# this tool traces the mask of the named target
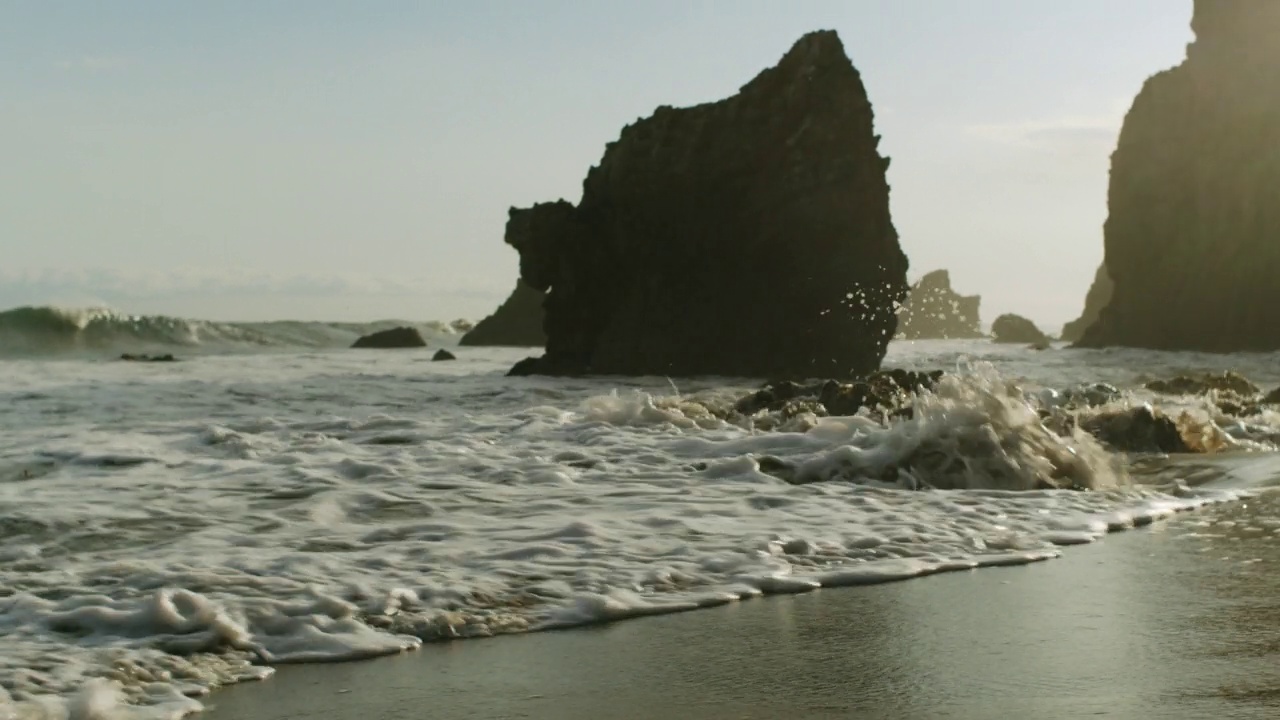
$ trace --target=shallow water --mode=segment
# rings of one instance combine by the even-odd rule
[[[1133,474],[1089,437],[1052,439],[1026,404],[1040,390],[1102,381],[1130,388],[1148,379],[1194,370],[1236,369],[1267,388],[1280,383],[1275,356],[1207,356],[1003,348],[980,341],[894,344],[887,366],[958,369],[962,377],[913,420],[884,428],[864,419],[813,419],[787,431],[765,432],[725,421],[709,411],[750,388],[744,381],[505,378],[519,350],[464,350],[456,363],[428,363],[431,352],[316,351],[193,355],[174,364],[134,364],[84,357],[0,362],[0,684],[23,716],[71,712],[71,717],[175,717],[198,708],[197,698],[213,687],[264,676],[281,663],[353,659],[400,652],[428,641],[555,628],[719,605],[754,596],[908,578],[942,571],[1043,561],[1116,530],[1253,493],[1276,483],[1269,454],[1239,450]],[[920,492],[868,478],[923,447],[957,454],[971,463],[968,490]],[[1040,458],[1076,458],[1096,481],[1096,492],[1014,489],[1043,471]],[[764,455],[804,466],[835,481],[793,487],[760,470]],[[1277,427],[1266,414],[1225,432],[1258,440]],[[1212,418],[1214,408],[1168,399],[1158,401]],[[109,688],[142,708],[110,710]],[[1152,399],[1135,391],[1122,404]]]
[[[1012,568],[948,574],[911,582],[770,598],[702,613],[673,615],[573,632],[509,636],[488,642],[424,646],[421,652],[378,662],[286,668],[268,682],[214,695],[209,720],[346,719],[389,720],[423,714],[442,720],[484,717],[535,720],[644,720],[676,717],[703,720],[835,720],[839,718],[1068,719],[1104,717],[1174,720],[1273,718],[1280,709],[1280,534],[1274,532],[1280,494],[1270,493],[1256,500],[1209,508],[1068,552],[1057,561]]]

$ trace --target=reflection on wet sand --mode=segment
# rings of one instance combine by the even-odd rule
[[[400,659],[338,666],[286,668],[272,681],[215,694],[210,720],[241,718],[391,719],[429,710],[432,718],[510,717],[585,720],[796,718],[1077,718],[1264,718],[1280,711],[1280,495],[1273,492],[1244,503],[1207,509],[1069,552],[1061,559],[1025,567],[946,575],[910,582],[816,593],[729,606],[721,610],[653,618],[598,628],[434,646]]]

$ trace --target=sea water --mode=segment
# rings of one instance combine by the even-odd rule
[[[279,664],[363,659],[411,650],[424,642],[561,628],[716,606],[764,595],[907,579],[940,572],[1050,560],[1074,545],[1211,503],[1230,502],[1275,485],[1278,468],[1267,459],[1280,435],[1280,417],[1267,409],[1247,418],[1229,417],[1209,397],[1159,398],[1140,388],[1145,381],[1184,372],[1235,369],[1267,388],[1280,384],[1280,366],[1273,355],[1208,356],[1128,351],[1033,350],[974,341],[894,343],[885,366],[950,371],[940,387],[918,400],[913,416],[884,424],[871,417],[743,419],[725,411],[754,384],[741,380],[505,378],[505,372],[526,350],[461,348],[455,362],[430,362],[434,350],[364,351],[340,349],[361,328],[302,324],[263,326],[248,340],[223,326],[188,324],[177,334],[121,339],[104,330],[92,343],[34,340],[0,362],[0,718],[172,718],[200,710],[202,696],[218,686],[265,677]],[[1037,412],[1073,387],[1102,381],[1121,388],[1120,396],[1078,412],[1109,412],[1148,403],[1178,419],[1183,435],[1207,451],[1192,463],[1122,457],[1082,433],[1051,433]],[[1070,465],[1088,491],[1035,489],[1048,468]],[[157,346],[181,356],[176,363],[120,363],[111,352]],[[932,466],[953,468],[950,490],[929,490],[929,478],[884,469]],[[796,467],[818,482],[794,486],[761,469],[765,459]],[[432,346],[457,342],[449,326],[433,325]],[[1262,518],[1258,531],[1280,535],[1280,519]],[[154,330],[156,319],[107,319]]]

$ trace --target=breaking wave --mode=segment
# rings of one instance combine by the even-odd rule
[[[402,652],[430,642],[547,630],[718,606],[766,595],[902,580],[938,573],[1050,560],[1072,546],[1213,504],[1251,496],[1276,483],[1275,418],[1264,399],[1186,394],[1155,397],[1144,388],[1030,386],[977,362],[908,397],[911,410],[841,412],[797,397],[776,407],[742,402],[746,388],[712,387],[686,395],[637,381],[615,393],[616,380],[520,380],[454,368],[428,374],[410,355],[389,355],[376,374],[353,372],[334,354],[308,354],[288,363],[249,353],[234,363],[191,362],[182,377],[109,373],[93,362],[54,373],[43,363],[14,363],[8,406],[0,405],[0,633],[0,718],[176,718],[196,710],[215,687],[268,676],[280,664],[361,659]],[[1196,465],[1181,464],[1145,447],[1154,427]],[[508,356],[484,349],[475,367],[507,367]],[[67,424],[65,408],[81,408],[82,424]]]
[[[409,325],[418,328],[429,341],[452,342],[470,326],[466,321],[417,323],[393,320],[359,323],[285,321],[247,323],[227,323],[157,315],[134,315],[107,308],[68,308],[52,306],[25,306],[0,312],[0,355],[36,355],[112,351],[117,352],[155,349],[226,350],[245,349],[346,347],[362,335],[394,327]]]

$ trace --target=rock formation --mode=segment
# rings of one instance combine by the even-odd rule
[[[1092,284],[1086,296],[1084,310],[1079,318],[1064,325],[1061,336],[1062,340],[1074,343],[1081,339],[1088,328],[1096,322],[1103,308],[1107,306],[1111,300],[1113,289],[1113,283],[1104,263],[1099,266]]]
[[[547,342],[543,327],[543,307],[544,293],[530,286],[522,280],[518,280],[515,288],[505,301],[490,315],[481,321],[459,341],[461,345],[478,346],[544,347]]]
[[[1196,35],[1183,64],[1149,78],[1127,114],[1112,161],[1108,218],[1105,228],[1105,264],[1115,286],[1112,300],[1078,343],[1087,347],[1118,345],[1149,348],[1224,352],[1280,349],[1280,158],[1280,3],[1269,0],[1195,0],[1192,27]]]
[[[993,341],[997,343],[1013,343],[1030,344],[1039,348],[1047,347],[1050,339],[1029,319],[1013,314],[1005,314],[998,317],[994,322],[992,328]]]
[[[907,263],[890,216],[885,172],[890,161],[879,154],[871,106],[862,82],[834,31],[804,35],[775,67],[765,70],[726,100],[680,109],[665,106],[626,128],[584,180],[582,200],[576,205],[563,200],[510,211],[505,240],[520,252],[522,280],[545,293],[546,354],[513,367],[513,374],[733,375],[777,378],[863,375],[877,369],[896,328],[895,306],[905,298]]]
[[[363,336],[356,340],[352,348],[362,348],[389,349],[426,347],[427,343],[419,331],[415,328],[406,326],[388,329]]]
[[[456,356],[448,350],[441,348],[432,357],[433,362],[456,360]]]
[[[898,337],[909,340],[924,339],[961,339],[982,337],[979,312],[980,296],[961,296],[952,289],[948,270],[936,270],[925,275],[911,288],[906,302],[898,312]]]

